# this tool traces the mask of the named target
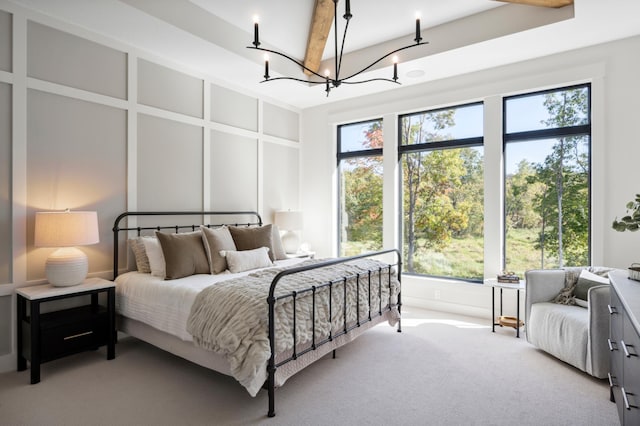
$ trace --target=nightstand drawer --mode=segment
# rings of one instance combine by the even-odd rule
[[[108,317],[106,308],[99,306],[83,306],[81,307],[53,312],[41,315],[40,326],[40,346],[41,362],[45,362],[74,353],[95,349],[108,343]],[[23,331],[27,337],[30,333],[30,324],[26,320],[23,324]],[[26,345],[25,356],[30,360],[30,345]]]

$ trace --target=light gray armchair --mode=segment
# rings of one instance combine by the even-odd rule
[[[532,270],[526,272],[525,323],[527,341],[563,361],[597,378],[606,378],[609,371],[609,350],[607,341],[609,334],[609,314],[607,306],[610,302],[610,285],[601,285],[592,287],[588,290],[587,307],[554,303],[553,301],[565,287],[565,277],[569,272],[563,269],[550,270]]]

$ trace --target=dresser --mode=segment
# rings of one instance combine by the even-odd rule
[[[609,274],[612,287],[609,311],[611,316],[610,327],[609,348],[611,352],[609,380],[611,400],[616,402],[621,425],[640,425],[640,282],[628,279],[627,271],[614,271]]]

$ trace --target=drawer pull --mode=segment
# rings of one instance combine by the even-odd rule
[[[608,310],[611,315],[616,314],[618,313],[616,307],[612,307],[612,306],[608,304],[608,306],[607,304]]]
[[[62,340],[69,340],[92,334],[93,334],[93,331],[89,331],[85,332],[69,336],[63,338],[65,339]]]
[[[614,345],[616,345],[616,343],[611,341],[611,339],[607,339],[608,344],[610,352],[611,351],[618,350],[616,346],[615,348]]]
[[[608,373],[608,377],[609,383],[610,388],[612,388],[616,386],[614,383],[614,376],[611,375],[611,373]]]
[[[628,347],[634,348],[633,347],[635,346],[631,345],[627,346],[628,345],[623,342],[625,341],[621,341],[621,342],[625,356],[628,358],[629,358],[632,356],[637,356],[637,354],[633,353],[633,354],[629,352]]]
[[[630,404],[627,396],[627,392],[625,391],[624,387],[621,388],[623,400],[625,408],[625,409],[630,410],[631,410],[632,406]],[[635,406],[633,406],[633,408],[638,408]],[[633,395],[631,392],[630,395]]]

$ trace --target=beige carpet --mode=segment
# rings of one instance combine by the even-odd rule
[[[373,329],[337,353],[337,358],[326,357],[292,378],[276,392],[276,418],[266,418],[267,396],[263,390],[254,399],[233,379],[207,370],[131,338],[120,339],[115,360],[106,361],[104,349],[72,356],[42,365],[42,383],[29,385],[29,371],[0,374],[0,425],[188,425],[195,424],[222,425],[389,425],[618,425],[615,404],[609,402],[608,383],[593,378],[551,357],[529,345],[524,338],[516,339],[514,329],[499,329],[493,335],[487,320],[406,307],[404,311],[403,334],[385,324]]]

